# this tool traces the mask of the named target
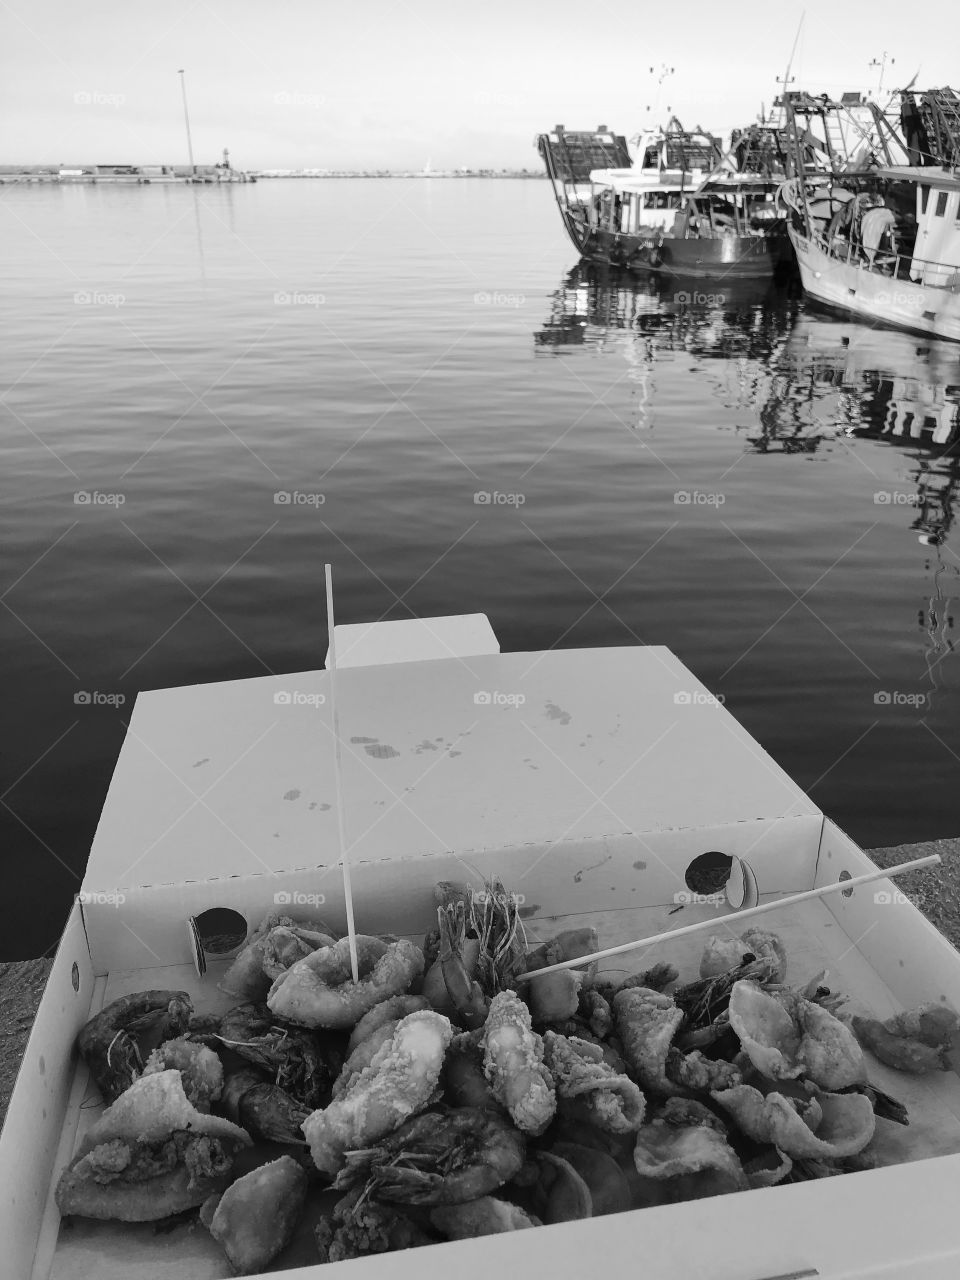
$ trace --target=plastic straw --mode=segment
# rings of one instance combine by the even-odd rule
[[[340,858],[344,890],[351,967],[353,980],[358,981],[359,975],[349,856],[346,838],[344,806],[342,788],[341,742],[336,697],[336,652],[332,576],[331,564],[325,564],[326,603],[329,641],[328,665],[331,714],[335,748],[335,791],[340,849]]]
[[[846,891],[875,880],[887,878],[922,867],[939,863],[942,858],[935,854],[884,869],[878,869],[869,873],[778,899],[722,917],[715,917],[639,940],[629,942],[519,975],[516,980],[523,981],[568,969],[590,965],[599,960],[643,947],[651,946],[700,931],[740,922],[764,913],[837,892]]]

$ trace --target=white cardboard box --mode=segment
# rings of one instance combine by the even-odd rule
[[[713,848],[748,859],[766,899],[860,873],[873,865],[811,802],[668,650],[640,648],[496,655],[344,670],[337,676],[347,833],[359,930],[420,934],[431,924],[433,882],[498,875],[525,898],[526,927],[534,937],[590,920],[608,946],[724,910],[674,902],[691,858]],[[207,1280],[228,1274],[222,1253],[202,1229],[155,1238],[149,1228],[86,1224],[61,1232],[51,1188],[91,1116],[92,1091],[73,1047],[78,1029],[102,1004],[127,991],[159,986],[190,989],[199,1007],[223,1007],[214,965],[201,983],[193,972],[184,921],[209,906],[233,906],[254,926],[279,894],[324,894],[323,914],[342,924],[327,672],[158,691],[139,696],[91,852],[82,902],[71,913],[30,1040],[0,1143],[0,1277]],[[466,1279],[509,1269],[581,1280],[586,1268],[659,1280],[759,1280],[787,1275],[933,1277],[960,1275],[960,1238],[953,1203],[960,1180],[960,1086],[955,1072],[915,1078],[876,1067],[871,1078],[907,1103],[914,1121],[908,1131],[880,1122],[889,1151],[904,1162],[872,1172],[698,1201],[347,1263],[357,1280],[451,1268]],[[767,923],[785,938],[796,983],[825,968],[855,1008],[881,1017],[924,1000],[941,999],[960,1009],[960,957],[909,903],[873,901],[880,883],[774,914]],[[702,937],[663,949],[687,978],[695,975]],[[629,969],[648,966],[654,954],[626,956]],[[303,1278],[321,1270],[300,1268],[282,1273]]]

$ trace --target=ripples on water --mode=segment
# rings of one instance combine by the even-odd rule
[[[319,666],[325,651],[322,563],[333,561],[342,620],[486,611],[505,649],[656,643],[670,646],[829,813],[867,847],[957,833],[958,724],[952,617],[958,570],[953,522],[960,385],[960,348],[815,314],[790,292],[694,283],[684,290],[577,269],[543,182],[372,181],[282,182],[232,188],[4,188],[0,193],[5,331],[0,508],[3,745],[0,826],[6,879],[18,908],[0,943],[3,956],[36,954],[55,941],[82,869],[137,690]],[[78,690],[125,696],[126,707],[75,704]],[[75,491],[123,495],[123,505],[74,504]],[[476,491],[523,495],[523,504],[474,504]],[[276,491],[325,498],[277,506]]]

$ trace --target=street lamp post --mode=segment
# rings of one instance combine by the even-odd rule
[[[185,85],[185,73],[184,69],[180,69],[178,73],[181,79],[181,87],[189,157],[191,175],[195,177],[196,171],[196,167],[194,162],[191,137]]]

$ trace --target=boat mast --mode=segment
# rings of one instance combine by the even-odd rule
[[[788,91],[788,86],[796,78],[791,75],[792,66],[805,17],[805,10],[802,11],[797,30],[786,68],[785,75],[782,81],[784,88],[783,90],[784,94]]]
[[[879,78],[876,92],[876,96],[879,101],[882,90],[883,81],[888,54],[884,49],[881,60],[873,59],[868,64],[868,68],[876,67],[880,67]],[[891,57],[890,61],[892,67],[895,63],[895,59]]]
[[[185,73],[184,69],[179,69],[178,73],[181,79],[181,85],[183,105],[186,129],[189,160],[192,175],[195,176],[196,172],[196,168],[193,155],[185,85]]]

